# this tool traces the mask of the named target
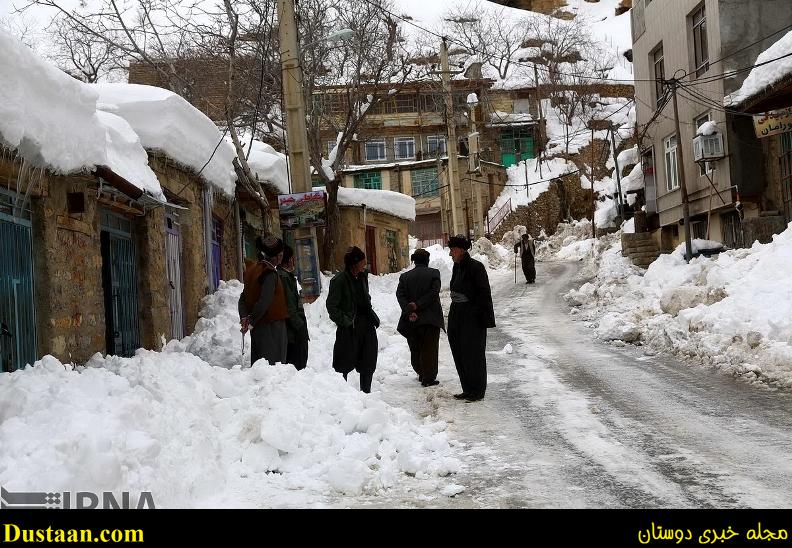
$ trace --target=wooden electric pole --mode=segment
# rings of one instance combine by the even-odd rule
[[[447,126],[448,179],[452,225],[452,235],[463,233],[465,228],[461,218],[461,200],[458,159],[456,130],[451,85],[448,51],[446,40],[442,39],[440,54],[441,60],[441,76],[445,101],[445,109]]]
[[[669,82],[672,87],[672,93],[676,131],[677,146],[676,147],[678,156],[677,169],[679,174],[684,226],[686,252],[685,253],[685,259],[688,263],[692,258],[692,246],[690,230],[689,207],[688,195],[686,185],[686,177],[683,150],[678,110],[677,89],[679,82],[677,79],[673,79]]]
[[[544,146],[544,126],[541,100],[540,85],[536,64],[535,62],[533,65],[537,98],[537,107],[539,118],[538,145],[536,146],[539,169],[540,180],[543,179],[542,168],[542,154]]]
[[[595,156],[594,137],[595,133],[593,123],[591,129],[591,139],[590,143],[591,155],[591,168],[590,172],[592,197],[591,210],[592,234],[592,238],[596,238],[595,216],[596,210],[596,194],[594,186],[595,174]]]
[[[279,27],[279,36],[281,51],[282,81],[287,128],[286,129],[288,144],[288,161],[291,180],[292,192],[298,193],[311,191],[310,163],[307,140],[306,114],[303,93],[303,76],[301,66],[294,4],[294,0],[277,0]]]

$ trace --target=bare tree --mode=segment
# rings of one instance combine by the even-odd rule
[[[444,18],[443,31],[451,37],[452,43],[464,47],[469,55],[477,56],[481,62],[494,68],[501,79],[505,79],[509,74],[515,60],[515,54],[522,48],[527,35],[527,17],[517,19],[508,16],[505,10],[484,10],[458,7],[448,10]]]
[[[538,16],[527,19],[528,41],[538,51],[530,60],[536,63],[543,92],[548,96],[564,127],[565,150],[568,155],[570,144],[574,137],[576,122],[584,124],[589,121],[597,109],[600,90],[598,85],[599,79],[607,77],[609,70],[613,67],[614,59],[589,32],[585,20],[579,17],[569,21],[559,19],[549,16]]]
[[[105,39],[89,34],[85,34],[74,28],[74,21],[61,15],[54,19],[49,28],[55,50],[51,56],[61,69],[77,79],[89,83],[94,83],[102,79],[108,78],[113,72],[118,72],[124,68],[120,60],[119,49],[114,45],[119,41],[115,38]]]
[[[418,76],[416,68],[410,62],[397,21],[388,14],[393,8],[388,0],[302,0],[300,4],[299,23],[303,44],[304,89],[307,109],[308,142],[311,161],[321,182],[326,186],[328,197],[328,216],[323,249],[323,264],[328,268],[334,268],[334,250],[339,237],[340,213],[336,202],[341,178],[336,174],[347,152],[356,143],[356,137],[368,113],[374,112],[384,100],[399,93],[402,84]],[[333,44],[321,39],[331,30],[344,28],[353,30],[351,38],[342,44]],[[322,136],[323,132],[332,132],[335,136],[335,146],[332,151],[327,151]]]

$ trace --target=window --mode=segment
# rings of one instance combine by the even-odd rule
[[[417,169],[411,171],[412,189],[412,196],[418,198],[432,197],[439,195],[439,185],[437,171],[436,167],[426,169]]]
[[[331,153],[333,149],[336,145],[336,141],[327,141],[326,145],[327,147],[327,157],[329,158]]]
[[[374,162],[379,161],[383,161],[387,159],[386,150],[386,143],[384,139],[379,139],[365,142],[365,155],[366,161]]]
[[[442,156],[447,153],[446,142],[446,138],[443,136],[427,136],[427,149],[426,158],[434,158],[438,156]]]
[[[780,166],[782,195],[785,217],[788,222],[792,221],[792,132],[787,132],[778,136],[780,142],[779,161]]]
[[[666,172],[667,190],[670,191],[674,190],[679,187],[678,158],[677,150],[678,140],[676,135],[673,135],[665,139],[665,160]]]
[[[355,188],[364,189],[371,189],[382,190],[382,180],[380,172],[370,172],[368,173],[355,174],[354,180]]]
[[[416,97],[415,95],[405,94],[396,94],[396,95],[384,97],[374,110],[374,114],[387,114],[410,113],[417,112]]]
[[[695,119],[695,126],[697,130],[705,123],[711,121],[711,115],[712,114],[708,113]],[[699,176],[704,176],[708,173],[712,172],[712,166],[710,162],[703,163],[699,163]]]
[[[408,160],[415,159],[415,139],[412,137],[398,137],[394,139],[395,160]]]
[[[663,81],[665,77],[664,74],[664,59],[662,43],[651,55],[651,61],[653,65],[653,70],[655,82],[655,91],[656,95],[655,97],[656,105],[659,106],[665,94]]]
[[[707,33],[705,7],[702,3],[701,7],[694,12],[691,17],[694,53],[694,61],[697,78],[709,70]]]

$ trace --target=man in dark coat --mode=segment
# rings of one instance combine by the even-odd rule
[[[460,379],[462,393],[455,395],[456,399],[463,399],[469,402],[481,400],[485,394],[487,377],[485,349],[486,345],[487,329],[495,326],[494,311],[487,271],[482,263],[473,259],[468,252],[471,246],[469,241],[464,235],[458,235],[449,239],[450,254],[454,262],[452,277],[450,286],[452,303],[450,308],[448,322],[448,337],[453,357]]]
[[[281,260],[283,252],[283,243],[277,236],[257,237],[256,244],[259,260],[246,266],[244,277],[244,288],[238,302],[238,307],[242,334],[251,329],[251,365],[263,357],[272,365],[286,362],[287,346],[288,339],[285,321],[288,317],[288,312],[284,287],[276,269]]]
[[[515,253],[520,253],[522,266],[522,270],[526,279],[526,284],[531,284],[535,283],[536,276],[535,261],[535,242],[531,235],[527,233],[522,235],[521,241],[515,244],[514,249]]]
[[[298,290],[296,277],[294,273],[295,267],[295,259],[293,249],[285,244],[281,262],[278,268],[278,272],[284,285],[288,313],[288,317],[286,321],[287,335],[288,340],[286,361],[295,366],[297,370],[304,369],[307,364],[309,336],[305,314]]]
[[[372,308],[368,285],[365,253],[356,246],[348,249],[344,257],[346,270],[337,274],[331,279],[326,305],[331,320],[337,325],[336,338],[333,351],[333,368],[347,378],[348,373],[355,369],[360,375],[360,390],[366,393],[370,393],[373,376],[376,366],[378,350],[378,343],[376,331],[380,324],[380,320]]]
[[[428,267],[430,255],[425,249],[417,249],[410,258],[415,264],[415,268],[401,275],[399,281],[396,294],[402,313],[397,329],[407,340],[411,355],[411,364],[423,386],[426,387],[440,384],[436,379],[438,370],[438,351],[440,330],[445,328],[443,314],[439,296],[441,283],[439,270]]]

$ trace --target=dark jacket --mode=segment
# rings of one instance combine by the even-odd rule
[[[295,275],[279,266],[277,270],[285,289],[286,303],[289,317],[286,322],[288,337],[288,342],[292,343],[302,339],[309,340],[306,318],[297,287],[297,281]]]
[[[444,318],[439,296],[441,282],[439,270],[423,265],[417,265],[411,270],[400,275],[396,294],[401,310],[403,311],[396,330],[405,337],[409,335],[411,328],[423,325],[430,325],[445,329]],[[417,305],[416,313],[419,318],[414,322],[409,322],[409,316],[412,311],[409,306],[412,301]]]
[[[534,262],[535,258],[535,239],[529,239],[527,240],[521,240],[517,242],[514,246],[514,253],[520,252],[522,262]]]
[[[488,328],[495,327],[494,309],[491,294],[491,290],[486,269],[482,263],[474,259],[467,252],[461,262],[454,264],[450,287],[451,291],[464,294],[469,300],[469,304],[479,327]]]
[[[363,285],[365,296],[362,303],[356,295],[360,294],[355,289],[354,285],[356,281],[348,271],[338,272],[331,280],[326,304],[330,319],[340,328],[354,327],[359,309],[366,309],[366,313],[370,314],[375,327],[379,327],[381,322],[371,306],[371,299],[368,288],[367,273],[360,273],[357,280]]]

